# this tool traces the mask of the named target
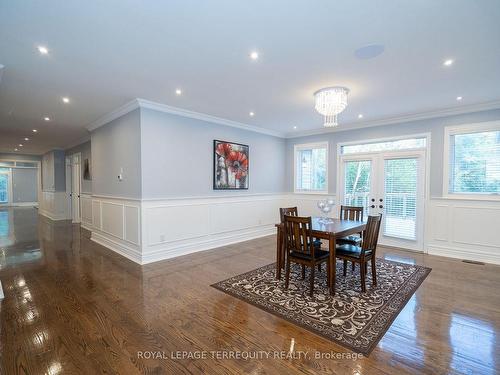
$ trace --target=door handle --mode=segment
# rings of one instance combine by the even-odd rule
[[[373,198],[370,200],[373,202],[375,202],[375,199]]]
[[[383,202],[383,199],[381,198],[378,200],[381,202]]]
[[[382,209],[383,207],[383,205],[378,205],[380,206],[378,207]]]
[[[371,208],[375,208],[375,205],[371,205]]]

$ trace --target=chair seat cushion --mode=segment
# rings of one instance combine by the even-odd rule
[[[338,245],[347,244],[355,245],[359,247],[362,241],[362,238],[358,236],[352,235],[337,239],[336,241]]]
[[[360,258],[361,256],[361,247],[355,245],[347,244],[341,244],[343,245],[338,245],[336,248],[336,255],[346,256],[354,258]],[[365,256],[367,256],[371,255],[372,251],[373,250],[366,250],[365,252]]]
[[[328,258],[330,252],[315,248],[315,258],[316,260],[326,258]],[[312,259],[312,257],[308,254],[303,253],[294,251],[292,251],[289,256],[293,257],[308,260]]]
[[[322,243],[321,240],[317,239],[316,238],[313,242],[314,247],[317,248],[321,248]]]

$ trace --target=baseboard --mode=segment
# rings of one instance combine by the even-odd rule
[[[122,240],[115,238],[110,235],[105,234],[101,232],[92,231],[90,239],[95,242],[141,265],[141,253],[140,249],[135,249],[133,248]]]
[[[466,249],[445,246],[435,245],[428,245],[427,248],[428,254],[431,255],[447,257],[466,260],[479,261],[487,263],[495,264],[500,265],[500,252],[497,254],[480,252],[472,250],[472,246]]]
[[[93,228],[92,230],[92,225],[87,223],[81,222],[80,223],[81,228],[83,228],[91,232],[92,232]]]
[[[212,249],[250,240],[275,234],[276,230],[273,225],[268,225],[241,231],[233,232],[217,235],[211,235],[184,241],[178,241],[165,245],[156,246],[153,250],[147,250],[143,253],[142,260],[142,264],[146,264],[193,253]]]
[[[39,208],[38,213],[54,221],[69,220],[65,215],[60,215],[54,214],[43,209]]]
[[[38,202],[16,202],[14,203],[8,204],[5,206],[10,207],[38,207]]]
[[[159,247],[141,254],[140,248],[131,247],[129,243],[104,233],[95,231],[95,230],[82,225],[83,229],[92,230],[90,239],[94,242],[107,248],[139,264],[147,264],[184,255],[216,248],[275,234],[275,230],[274,226],[265,226],[235,233],[227,233],[222,235],[212,236],[206,236],[209,238],[197,238],[187,241],[170,243],[165,246]]]

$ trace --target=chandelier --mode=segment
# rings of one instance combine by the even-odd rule
[[[347,97],[350,90],[344,87],[328,87],[319,90],[314,93],[315,99],[315,109],[324,116],[324,127],[334,127],[338,125],[337,119],[337,115],[343,111],[347,105]]]

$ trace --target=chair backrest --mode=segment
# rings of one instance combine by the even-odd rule
[[[284,215],[285,239],[285,244],[288,255],[293,252],[301,253],[310,256],[314,259],[314,250],[313,239],[311,236],[311,232],[312,222],[311,217],[303,217],[288,215]]]
[[[345,220],[350,220],[363,221],[363,214],[364,210],[363,207],[351,206],[347,206],[341,205],[340,212],[340,219]]]
[[[378,241],[379,232],[382,219],[382,214],[374,216],[368,216],[368,219],[365,231],[364,231],[362,243],[362,251],[363,253],[368,250],[372,250],[372,256],[375,257],[375,253]]]
[[[281,223],[284,223],[284,217],[285,215],[298,216],[298,211],[297,207],[290,207],[286,208],[280,208],[280,217]]]

